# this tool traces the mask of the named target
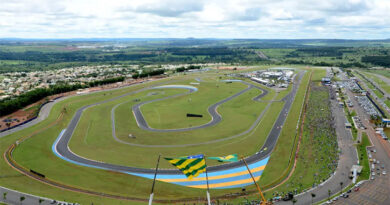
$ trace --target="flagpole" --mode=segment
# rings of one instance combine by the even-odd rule
[[[245,157],[241,157],[242,160],[246,166],[247,169],[257,188],[258,191],[261,197],[261,200],[264,201],[260,204],[264,204],[262,203],[266,204],[267,202],[262,192],[261,191],[261,190],[254,177],[251,171],[250,170],[248,165],[244,158]]]
[[[205,163],[206,169],[205,167],[206,172],[206,176],[207,188],[207,197],[208,205],[211,205],[211,203],[209,191],[209,187],[208,176],[207,167],[206,158],[204,154],[203,158],[204,156]]]
[[[156,167],[153,181],[151,192],[149,201],[149,205],[152,205],[153,198],[154,194],[154,190],[155,182],[158,170],[160,160],[161,154],[159,154]]]

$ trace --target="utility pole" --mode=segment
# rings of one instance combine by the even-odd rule
[[[253,180],[253,181],[255,184],[260,195],[262,202],[261,204],[267,204],[267,202],[261,190],[254,177],[250,170],[248,165],[244,158],[245,157],[241,157],[241,158],[245,165],[250,175]]]

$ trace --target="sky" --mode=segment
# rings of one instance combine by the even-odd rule
[[[390,0],[0,0],[0,38],[186,38],[190,37],[199,38],[245,38],[268,39],[311,39],[315,38],[332,39],[390,39]]]

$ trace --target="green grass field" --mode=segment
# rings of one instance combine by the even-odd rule
[[[233,139],[229,139],[222,143],[212,143],[203,145],[187,147],[165,148],[147,148],[131,146],[126,144],[116,142],[111,135],[111,127],[109,121],[106,123],[97,123],[109,117],[112,107],[118,103],[113,102],[94,107],[85,111],[78,127],[71,141],[70,146],[75,153],[88,158],[120,164],[144,167],[153,167],[155,162],[155,157],[160,153],[166,156],[180,156],[202,152],[210,156],[225,155],[236,152],[244,155],[248,155],[252,154],[261,146],[272,127],[273,123],[283,106],[283,102],[278,102],[272,103],[269,110],[265,112],[263,118],[268,120],[261,120],[257,128],[251,132]],[[222,115],[222,121],[217,125],[210,127],[191,131],[163,133],[145,131],[138,128],[129,108],[136,102],[130,101],[119,106],[116,111],[116,128],[117,136],[121,139],[128,142],[144,145],[157,145],[198,143],[202,143],[225,138],[241,133],[246,130],[254,123],[256,119],[265,108],[269,102],[258,102],[251,100],[262,92],[253,89],[222,105],[218,108],[218,112]],[[258,146],[252,146],[248,149],[245,144],[255,143]],[[163,162],[162,167],[172,167],[168,163]],[[128,136],[130,132],[137,139],[130,139]],[[227,92],[228,96],[220,96],[220,98],[225,98],[235,93]],[[147,98],[161,98],[161,96],[154,95]],[[159,115],[163,118],[172,118],[172,116]],[[224,84],[224,86],[231,86],[235,84]],[[145,153],[151,156],[152,157],[145,157]],[[132,152],[125,151],[131,148]],[[203,108],[207,111],[207,105]],[[145,96],[142,92],[138,94]],[[213,149],[208,148],[213,145]],[[218,89],[222,89],[221,85]],[[155,109],[159,109],[158,105]],[[111,150],[115,148],[115,152]],[[133,97],[138,98],[138,95]]]
[[[169,129],[182,128],[196,126],[207,123],[211,120],[211,117],[207,111],[207,108],[211,105],[232,95],[246,88],[245,84],[237,83],[226,84],[216,79],[215,81],[209,81],[200,83],[200,85],[196,86],[199,90],[196,92],[191,94],[147,104],[142,106],[141,110],[150,127],[160,129]],[[205,117],[199,118],[190,118],[186,117],[187,113],[201,114]],[[181,84],[186,85],[192,81],[181,83]]]
[[[369,72],[364,72],[364,73],[367,77],[371,79],[381,87],[379,88],[382,88],[385,92],[390,93],[390,85],[385,82],[377,76]]]
[[[387,106],[390,107],[390,100],[386,100],[384,101]]]
[[[117,173],[78,166],[64,161],[55,156],[51,150],[51,146],[61,129],[67,125],[73,112],[76,108],[107,98],[102,93],[82,97],[79,96],[66,100],[55,105],[55,107],[48,120],[33,127],[11,135],[1,139],[0,145],[3,151],[14,141],[21,136],[29,134],[33,130],[44,127],[56,118],[60,111],[62,106],[67,105],[67,113],[64,118],[60,123],[29,139],[24,142],[17,147],[13,154],[15,160],[23,166],[33,169],[45,174],[48,178],[56,181],[60,181],[72,186],[81,187],[92,190],[121,195],[147,198],[150,189],[151,181],[143,178]],[[15,175],[16,172],[2,161],[1,164],[1,169],[6,176],[21,176],[19,177],[2,177],[0,183],[5,186],[15,189],[44,196],[48,196],[69,201],[75,200],[82,203],[86,203],[95,202],[95,204],[106,204],[110,201],[110,204],[124,204],[124,201],[108,199],[104,199],[83,194],[75,194],[71,192],[65,192],[59,189],[51,188],[34,180],[20,175]],[[165,183],[158,183],[156,189],[160,189],[159,193],[155,193],[157,198],[174,198],[178,196],[198,196],[202,194],[201,190],[196,189],[192,189]],[[107,92],[105,93],[122,94],[129,89]],[[215,193],[221,193],[218,189]]]
[[[278,115],[283,106],[283,102],[267,102],[287,93],[277,93],[272,90],[261,102],[256,102],[251,99],[261,93],[261,91],[253,89],[222,105],[217,109],[224,119],[216,126],[187,132],[163,134],[145,131],[137,128],[131,109],[135,99],[147,100],[187,92],[181,89],[163,89],[152,91],[158,93],[152,95],[148,90],[85,110],[69,145],[72,151],[84,157],[119,164],[150,168],[154,166],[157,155],[161,153],[165,156],[179,156],[198,153],[203,153],[209,156],[220,156],[235,153],[246,156],[254,153],[262,146]],[[45,174],[47,178],[73,186],[91,190],[114,194],[133,197],[147,198],[150,190],[151,180],[124,174],[84,167],[65,162],[54,155],[51,149],[52,144],[62,129],[66,128],[75,111],[80,107],[134,91],[146,86],[156,85],[163,82],[173,84],[187,84],[199,75],[192,75],[178,76],[121,89],[92,94],[85,96],[74,96],[60,102],[55,105],[47,120],[23,130],[0,139],[0,149],[4,151],[19,138],[46,127],[56,119],[65,106],[66,112],[61,120],[53,126],[40,132],[17,146],[13,154],[14,159],[25,168],[32,169]],[[200,85],[198,93],[182,96],[177,99],[167,100],[164,105],[163,101],[148,104],[141,108],[150,124],[159,124],[154,109],[158,109],[159,116],[171,118],[180,116],[193,106],[189,105],[171,115],[164,106],[173,108],[177,105],[188,103],[189,99],[199,103],[199,111],[208,114],[206,108],[210,105],[245,88],[246,86],[234,83],[230,84],[222,83],[216,88],[215,82],[206,83],[215,80],[221,73],[207,73],[211,78],[205,78],[205,82]],[[66,191],[43,184],[18,173],[1,160],[0,168],[5,176],[18,176],[0,178],[0,185],[21,191],[57,199],[77,202],[83,204],[129,204],[125,201],[97,197]],[[287,165],[289,155],[293,142],[293,138],[307,85],[309,77],[308,71],[303,79],[285,124],[282,130],[281,138],[262,177],[261,184],[267,184],[280,174]],[[119,138],[129,142],[143,144],[184,144],[190,142],[197,143],[225,138],[246,131],[260,114],[264,111],[263,117],[253,131],[238,137],[221,142],[189,147],[167,148],[145,148],[132,146],[115,141],[111,135],[111,122],[110,117],[111,109],[119,103],[124,103],[115,110],[116,131]],[[156,188],[156,199],[163,199],[195,197],[204,196],[204,190],[183,187],[171,184],[159,182]],[[240,188],[226,190],[211,190],[212,196],[240,192]],[[161,162],[161,168],[173,168],[166,162]],[[180,119],[181,126],[189,126],[189,121]],[[193,126],[209,120],[205,119],[195,122],[191,122]],[[138,137],[132,140],[128,138],[129,132]],[[174,120],[170,119],[167,124],[175,125]],[[269,110],[264,110],[269,103]],[[203,95],[200,91],[204,91],[208,93]],[[254,185],[247,188],[253,190]],[[315,68],[319,72],[324,72]]]
[[[366,133],[364,133],[366,132],[362,133],[362,141],[357,146],[357,150],[360,162],[360,165],[363,166],[362,172],[361,173],[359,177],[359,180],[365,180],[369,179],[370,175],[370,166],[367,153],[366,147],[371,145],[371,144]]]
[[[286,122],[283,128],[277,144],[272,154],[269,162],[264,172],[260,181],[260,184],[264,186],[269,184],[280,177],[288,167],[289,158],[291,153],[291,149],[294,143],[294,139],[297,132],[297,126],[299,117],[304,100],[306,90],[308,85],[310,75],[308,71],[303,78],[290,112],[287,117]]]
[[[276,147],[275,148],[259,182],[260,186],[263,188],[275,182],[284,174],[288,174],[288,172],[285,172],[289,166],[289,161],[291,154],[292,148],[295,153],[296,145],[295,136],[297,133],[297,126],[299,118],[299,114],[303,105],[306,91],[309,81],[310,75],[310,71],[304,75],[293,104],[292,105],[291,110],[287,117],[285,125],[284,125]],[[313,73],[319,78],[325,73],[322,69],[314,69]],[[274,190],[272,190],[264,193],[267,199],[271,198]],[[237,203],[241,203],[246,200],[239,198],[228,202]],[[251,195],[253,196],[247,197],[250,200],[257,200],[260,198],[256,195]],[[256,190],[255,186],[247,188],[247,190]],[[279,183],[281,181],[277,181]]]
[[[385,77],[390,78],[390,72],[387,70],[383,70],[385,69],[381,70],[370,70],[369,72],[375,73],[380,75],[387,76]]]
[[[327,89],[323,87],[312,86],[308,103],[308,107],[305,122],[304,130],[299,152],[298,162],[294,173],[285,185],[275,190],[281,192],[294,191],[296,188],[299,192],[305,189],[312,187],[313,184],[319,184],[327,179],[334,171],[337,165],[337,140],[335,132],[331,125],[331,121],[332,117],[330,107],[330,103],[327,101],[328,97]]]

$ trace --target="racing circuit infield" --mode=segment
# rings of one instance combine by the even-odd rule
[[[87,175],[92,173],[91,177],[85,176],[84,184],[87,179],[95,179],[93,176],[115,175],[116,178],[120,179],[134,181],[129,185],[136,183],[146,183],[143,185],[136,186],[141,188],[138,192],[128,195],[124,192],[118,190],[114,192],[109,192],[116,189],[108,188],[102,189],[95,185],[101,184],[100,182],[92,183],[86,186],[81,186],[84,187],[80,189],[76,188],[83,183],[79,181],[78,183],[69,182],[68,179],[63,179],[66,180],[62,182],[61,175],[54,175],[50,176],[50,171],[46,173],[46,169],[42,170],[44,174],[45,173],[49,175],[48,182],[44,179],[34,176],[29,175],[28,172],[24,172],[24,175],[28,175],[33,178],[37,180],[42,181],[48,184],[65,189],[85,193],[112,198],[117,198],[131,200],[139,200],[143,201],[143,199],[138,197],[143,197],[143,193],[145,193],[142,188],[148,187],[146,188],[149,189],[149,181],[141,178],[151,178],[154,169],[144,168],[138,168],[131,166],[122,166],[115,163],[100,162],[89,159],[83,158],[84,155],[82,154],[78,156],[70,151],[68,147],[64,150],[71,152],[71,155],[75,155],[76,160],[57,154],[57,156],[62,158],[62,159],[72,163],[73,165],[69,163],[62,163],[63,160],[56,158],[53,154],[54,158],[50,156],[50,153],[58,151],[57,150],[59,140],[63,140],[64,135],[77,116],[77,111],[80,107],[84,110],[90,107],[107,102],[102,100],[100,103],[93,103],[93,101],[87,101],[82,105],[88,105],[84,107],[78,106],[75,110],[70,113],[66,115],[66,123],[59,126],[55,126],[57,131],[51,131],[51,136],[48,142],[52,147],[48,156],[50,159],[44,159],[43,163],[54,163],[53,165],[57,166],[61,165],[60,172],[63,168],[67,167],[64,171],[69,169],[70,175],[68,176],[82,176],[86,174],[80,173],[83,169]],[[297,76],[295,80],[293,85],[283,94],[284,98],[282,100],[285,104],[280,104],[280,108],[276,110],[279,115],[275,115],[274,119],[270,120],[272,123],[267,130],[263,136],[260,137],[265,140],[252,148],[258,149],[262,146],[262,148],[258,150],[263,150],[264,146],[269,148],[261,153],[258,153],[247,158],[248,162],[250,162],[250,167],[254,173],[256,179],[260,179],[259,178],[263,171],[271,153],[274,148],[278,138],[280,134],[280,131],[286,119],[287,114],[290,110],[292,102],[293,102],[299,85],[304,72],[302,70]],[[252,181],[248,180],[249,176],[247,171],[243,168],[243,164],[238,162],[239,163],[232,163],[216,166],[209,166],[208,168],[210,180],[212,180],[211,188],[219,189],[224,188],[243,187],[247,185],[253,184]],[[168,182],[189,187],[200,188],[204,188],[204,177],[205,176],[201,175],[190,182],[184,178],[182,174],[178,171],[174,169],[159,169],[158,179],[161,181]],[[19,149],[14,146],[8,153],[9,157],[13,162],[11,166],[15,169],[21,170],[14,166],[15,164],[18,165],[18,163],[25,167],[29,167],[34,164],[26,164],[24,159],[19,156],[22,156],[20,150],[24,150],[25,144],[29,144],[33,145],[29,139],[27,143],[23,142]],[[174,185],[170,185],[166,183],[158,183],[158,185],[168,189],[176,190],[176,191],[180,190],[176,196],[191,196],[196,193],[197,193],[196,189],[181,188]],[[247,98],[249,103],[249,100],[254,100],[259,101],[265,104],[272,101],[269,96],[263,99],[261,98],[267,95],[263,92],[258,96],[255,91],[256,96],[251,94],[252,98]],[[112,172],[111,171],[124,173],[136,176],[142,176],[140,177],[127,177],[120,175],[116,175]],[[162,195],[159,197],[163,202],[166,198],[170,200],[176,198],[171,195]],[[59,103],[65,99],[60,99],[48,104],[52,106],[57,103],[61,105],[64,103]],[[114,99],[122,98],[130,94],[122,91],[120,96]],[[146,88],[142,88],[134,92],[136,93],[141,92],[145,90],[151,89],[152,87],[148,87]],[[167,83],[162,83],[156,82],[153,87],[158,87]],[[179,194],[183,191],[189,191],[194,194],[189,195],[185,194]],[[268,109],[268,107],[260,114],[256,114],[261,120],[262,114]],[[98,180],[106,183],[112,178],[108,177],[107,180],[104,179]],[[41,193],[48,193],[53,194],[52,191],[46,191],[42,190]],[[119,185],[116,183],[106,185],[113,187]],[[39,139],[46,136],[35,136],[33,142],[37,138]],[[219,193],[221,194],[227,191],[222,192],[217,190],[214,191],[215,194]],[[171,193],[161,190],[158,192],[161,194],[167,193]],[[111,106],[112,110],[111,114],[116,113],[112,111],[117,107],[115,105],[113,109]],[[104,170],[109,170],[110,172],[101,171],[97,170],[99,169]],[[50,109],[44,109],[45,112],[50,112]],[[17,150],[13,155],[12,153],[15,148]],[[265,114],[267,120],[269,115],[270,114]],[[237,189],[231,189],[226,191],[239,190]],[[188,144],[184,146],[193,146],[192,144]],[[90,169],[87,167],[93,167],[97,169]],[[252,150],[248,153],[253,153],[256,152]],[[80,165],[86,168],[82,168],[76,165]],[[197,80],[198,82],[202,82],[204,80]],[[116,124],[113,119],[111,123]],[[75,174],[70,174],[74,172],[71,170],[75,170]],[[229,143],[229,141],[224,143],[218,143],[223,144]],[[299,93],[301,93],[301,88],[299,88]],[[283,130],[282,136],[284,136],[284,128]],[[126,146],[123,142],[121,146]],[[70,192],[66,194],[70,197]],[[258,90],[256,87],[252,90]],[[32,166],[33,169],[38,166]],[[15,179],[15,182],[21,180]],[[15,189],[23,190],[24,189],[16,188]],[[88,197],[84,196],[83,195],[83,199]],[[277,102],[281,100],[277,100],[273,102]],[[296,103],[294,101],[294,109]],[[79,120],[76,124],[80,124]],[[68,146],[70,140],[68,138]],[[133,106],[131,106],[130,109],[131,111]],[[210,114],[211,113],[209,108],[208,110]],[[71,150],[74,147],[70,146]],[[49,180],[54,179],[54,182]],[[39,184],[39,181],[34,184]],[[99,189],[95,189],[94,185],[95,186]],[[130,188],[131,192],[134,189]],[[216,118],[213,117],[211,121]],[[43,144],[42,144],[42,146],[48,146]],[[11,159],[14,158],[16,162]],[[101,201],[105,199],[100,198]],[[57,134],[61,131],[60,135]],[[52,142],[55,140],[54,145]],[[169,96],[173,98],[175,96]],[[30,128],[25,130],[31,130]],[[159,131],[154,133],[160,133]],[[171,133],[176,131],[170,131]],[[75,135],[72,132],[71,135]],[[144,144],[142,144],[148,146],[150,145]],[[9,159],[7,162],[10,163]],[[50,125],[48,128],[52,127]],[[36,135],[34,133],[31,135]],[[39,162],[38,164],[43,164]],[[47,185],[42,185],[43,187]],[[185,93],[184,95],[189,94]],[[113,100],[114,98],[110,100],[109,101]],[[57,137],[57,140],[54,139]],[[131,149],[131,146],[128,147]],[[209,143],[213,143],[212,141]],[[101,96],[102,94],[98,95]],[[248,96],[247,94],[244,95]],[[115,135],[111,136],[114,137]],[[76,199],[77,197],[73,198]],[[112,129],[114,131],[116,130]]]
[[[154,169],[141,168],[135,167],[118,165],[89,159],[77,155],[70,150],[68,145],[71,138],[83,112],[87,108],[105,103],[139,92],[150,89],[156,89],[156,87],[148,87],[107,100],[82,107],[76,113],[69,124],[67,128],[62,131],[53,145],[53,151],[59,157],[67,161],[78,165],[124,173],[147,178],[152,178],[154,173]],[[297,76],[298,80],[294,81],[291,92],[282,99],[285,103],[282,110],[279,114],[262,148],[255,154],[246,158],[250,168],[253,172],[256,179],[259,179],[277,142],[282,127],[285,121],[304,73],[304,71],[300,71]],[[145,104],[195,92],[197,90],[186,85],[180,88],[189,89],[189,92],[144,102],[134,105],[132,109],[139,127],[143,129],[155,132],[174,132],[205,128],[216,124],[221,120],[221,116],[216,112],[218,106],[254,88],[263,90],[262,94],[252,100],[259,100],[267,94],[266,90],[243,81],[239,81],[249,87],[232,96],[209,106],[208,111],[212,117],[211,121],[205,124],[199,126],[187,128],[166,130],[162,129],[154,129],[149,127],[140,110],[140,107]],[[210,188],[227,188],[242,187],[252,183],[249,175],[245,168],[243,163],[240,161],[214,166],[210,166],[207,168],[210,178]],[[199,188],[206,188],[206,182],[204,174],[193,180],[187,180],[179,170],[175,169],[159,169],[157,177],[157,180],[163,181],[185,186]],[[127,143],[134,146],[170,146],[174,147],[179,145],[140,145]],[[255,123],[245,132],[250,132],[262,117],[260,115]],[[115,127],[113,126],[112,133],[114,138],[120,141],[115,134]],[[179,146],[193,146],[196,144],[185,144]],[[115,125],[114,120],[111,124]],[[236,136],[243,135],[241,133]],[[117,107],[116,105],[113,110]]]

